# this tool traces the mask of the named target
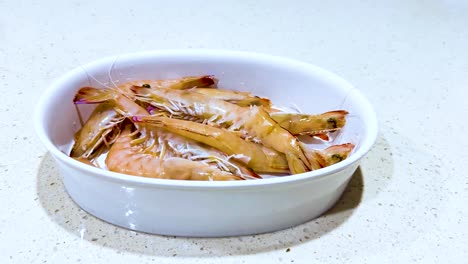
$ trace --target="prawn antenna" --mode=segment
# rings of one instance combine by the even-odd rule
[[[117,61],[120,56],[116,56],[112,63],[108,73],[109,81],[114,87],[115,88],[117,88],[117,86],[113,80],[112,77],[112,72]]]
[[[353,91],[357,89],[353,87],[351,88],[350,88],[348,92],[346,94],[341,102],[336,109],[343,109],[343,107],[345,104],[348,98]]]
[[[91,78],[95,81],[102,86],[106,87],[107,88],[112,89],[112,88],[103,83],[98,80],[93,76],[89,74],[89,73],[86,69],[86,68],[81,65],[80,66],[85,73],[86,73],[90,86],[92,86],[91,81],[89,78]]]

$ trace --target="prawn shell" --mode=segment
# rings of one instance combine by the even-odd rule
[[[148,86],[153,89],[172,89],[181,90],[190,89],[196,87],[211,87],[216,86],[218,80],[214,76],[208,75],[202,76],[190,76],[174,79],[152,80],[138,80],[127,82],[123,84],[118,86],[119,90],[125,93],[131,93],[131,86]]]
[[[113,124],[113,121],[121,116],[114,109],[110,104],[100,104],[93,111],[88,119],[80,130],[76,132],[74,136],[75,140],[69,156],[76,158],[81,157],[85,155],[87,159],[88,158],[93,155],[92,151],[99,148],[99,146],[103,144],[102,138],[105,134],[110,132],[118,123]]]

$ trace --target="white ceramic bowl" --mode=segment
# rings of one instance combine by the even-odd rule
[[[69,72],[55,82],[45,91],[36,108],[35,124],[38,135],[57,162],[69,195],[86,211],[110,223],[134,230],[158,234],[185,236],[227,236],[263,233],[282,229],[303,223],[317,217],[331,207],[341,195],[363,156],[370,150],[377,137],[377,124],[375,112],[369,103],[359,91],[338,76],[312,65],[284,58],[254,53],[216,50],[161,50],[121,55],[98,60]],[[154,179],[124,175],[92,167],[69,158],[67,154],[79,121],[72,100],[76,91],[83,86],[104,87],[100,83],[110,86],[109,78],[116,82],[140,79],[158,79],[205,74],[215,75],[220,81],[219,87],[248,91],[271,98],[275,103],[287,106],[295,104],[305,113],[317,113],[335,109],[347,109],[350,113],[346,127],[334,143],[353,142],[357,146],[349,158],[330,167],[298,175],[249,181],[218,182],[187,181]],[[92,108],[84,110],[85,119]]]

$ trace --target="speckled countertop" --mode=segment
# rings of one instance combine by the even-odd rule
[[[0,263],[232,263],[466,263],[468,256],[468,158],[467,127],[468,105],[468,4],[464,0],[394,1],[234,1],[80,1],[0,1],[0,122],[1,126],[0,155]],[[163,48],[222,48],[264,52],[303,60],[324,67],[346,78],[365,93],[378,112],[381,130],[376,146],[367,156],[337,205],[322,217],[299,226],[271,234],[221,239],[192,239],[157,236],[138,233],[118,228],[97,219],[78,208],[67,195],[53,160],[34,133],[31,117],[37,98],[52,81],[68,70],[97,58],[119,53]]]

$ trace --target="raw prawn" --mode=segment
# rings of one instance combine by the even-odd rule
[[[147,153],[141,153],[141,146],[132,146],[132,142],[136,133],[131,133],[130,126],[127,126],[110,149],[105,162],[108,169],[115,172],[139,176],[167,179],[186,180],[240,180],[243,179],[229,172],[222,171],[216,168],[210,166],[202,162],[198,162],[176,157],[163,158]]]
[[[234,157],[239,156],[240,160],[244,162],[257,173],[284,173],[288,171],[288,165],[284,155],[261,145],[241,139],[235,134],[229,131],[194,122],[163,117],[151,116],[145,116],[143,117],[135,116],[131,119],[136,122],[142,122],[146,124],[152,124],[156,126],[165,128],[167,130],[185,137],[195,140],[213,147],[225,153]],[[346,159],[354,147],[350,142],[349,144],[335,145],[323,150],[310,149],[306,147],[306,154],[311,164],[313,170],[332,165],[342,160]]]
[[[291,134],[276,123],[262,107],[253,106],[249,108],[238,106],[221,100],[213,99],[205,95],[183,90],[161,89],[152,89],[134,86],[132,89],[135,93],[135,99],[148,103],[155,107],[176,115],[187,115],[195,117],[202,120],[206,120],[211,124],[215,124],[219,126],[226,127],[231,130],[238,130],[246,133],[246,135],[253,138],[264,145],[285,154],[288,162],[288,167],[293,174],[306,172],[311,169],[310,164],[306,157],[299,141]]]
[[[99,153],[98,149],[105,143],[109,144],[118,135],[119,131],[118,125],[123,119],[120,114],[116,112],[112,106],[108,104],[101,104],[92,112],[89,118],[82,127],[75,135],[75,142],[71,151],[70,156],[75,158],[82,157],[86,159],[90,159]]]
[[[248,92],[243,92],[219,89],[201,88],[194,88],[189,91],[203,94],[215,99],[223,100],[243,107],[254,106],[262,106],[270,112],[270,116],[282,127],[294,135],[313,135],[325,139],[324,135],[329,132],[333,132],[340,129],[345,125],[346,121],[345,117],[348,113],[346,110],[340,110],[330,111],[325,113],[313,115],[296,113],[274,112],[269,111],[272,105],[270,99],[255,96]]]
[[[288,164],[285,155],[274,150],[266,147],[260,144],[244,140],[236,134],[226,130],[194,122],[164,117],[152,116],[134,116],[132,120],[138,123],[151,124],[165,129],[176,134],[195,140],[215,148],[246,164],[250,168],[259,173],[288,173]]]
[[[270,112],[270,116],[282,127],[294,135],[308,135],[315,136],[323,140],[328,141],[326,133],[336,131],[344,127],[346,121],[345,117],[348,113],[346,110],[340,110],[330,111],[325,113],[313,115],[296,113],[274,112],[269,110],[272,105],[270,99],[255,96],[248,92],[243,92],[219,89],[203,88],[193,88],[190,91],[207,95],[213,98],[229,102],[243,107],[252,106],[262,106]]]
[[[156,132],[160,144],[166,146],[168,150],[165,152],[169,155],[176,157],[181,157],[189,160],[202,162],[216,166],[220,170],[228,171],[236,175],[245,179],[257,179],[262,177],[252,171],[252,170],[242,163],[236,160],[235,158],[207,145],[203,145],[192,139],[176,134],[164,129],[151,129],[151,132]]]

